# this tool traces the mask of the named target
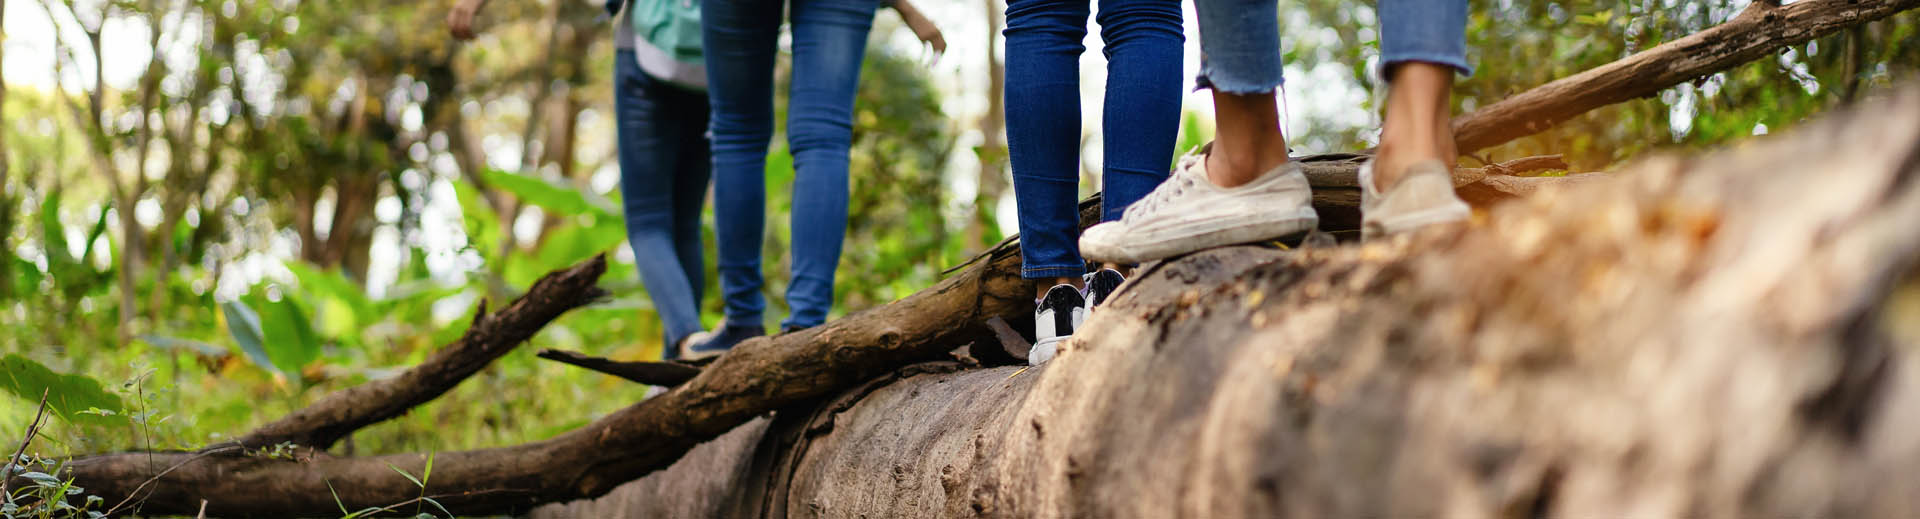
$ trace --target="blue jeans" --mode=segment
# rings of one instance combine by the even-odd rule
[[[785,294],[792,314],[781,324],[787,328],[822,324],[833,301],[833,283],[848,221],[848,166],[854,99],[868,34],[879,0],[791,0],[792,76],[787,131],[795,168],[792,215],[792,280]],[[719,268],[728,324],[761,326],[765,304],[762,295],[761,251],[765,217],[765,161],[774,127],[773,72],[784,0],[706,0],[702,6],[703,39],[712,103],[712,153]]]
[[[1282,82],[1282,74],[1277,7],[1274,0],[1196,0],[1203,58],[1200,85],[1231,94],[1254,94],[1274,91]],[[1465,57],[1466,0],[1378,0],[1377,11],[1381,24],[1381,66],[1383,71],[1392,64],[1416,61],[1452,66],[1467,76],[1473,72]]]
[[[619,50],[615,57],[614,93],[623,204],[628,237],[640,275],[665,330],[665,356],[672,359],[678,351],[674,346],[683,338],[702,329],[698,307],[704,285],[700,219],[709,177],[708,145],[705,133],[708,117],[707,94],[658,81],[641,70],[631,50]]]
[[[1006,102],[1008,141],[1021,235],[1023,276],[1029,279],[1078,276],[1086,271],[1078,250],[1077,196],[1081,127],[1078,68],[1091,0],[1009,0],[1006,13]],[[1143,197],[1168,177],[1181,111],[1181,73],[1184,38],[1179,0],[1100,0],[1098,17],[1108,68],[1103,117],[1103,220],[1117,220],[1127,206]]]

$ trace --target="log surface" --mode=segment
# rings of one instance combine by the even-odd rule
[[[1218,249],[1153,266],[1131,283],[1046,365],[921,374],[848,395],[852,405],[777,414],[766,429],[741,433],[733,460],[750,459],[748,472],[728,472],[691,458],[594,502],[542,509],[534,517],[632,516],[773,517],[1435,517],[1912,516],[1920,513],[1920,434],[1920,274],[1920,89],[1910,88],[1859,110],[1715,154],[1642,160],[1613,179],[1546,188],[1468,225],[1383,242],[1290,252],[1256,248]],[[659,493],[668,480],[701,484],[715,495]],[[694,509],[662,507],[688,499],[717,504]]]

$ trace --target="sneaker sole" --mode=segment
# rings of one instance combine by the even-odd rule
[[[1214,229],[1188,235],[1148,242],[1134,246],[1102,246],[1098,244],[1082,244],[1082,255],[1088,259],[1099,262],[1127,264],[1137,264],[1216,247],[1271,240],[1315,228],[1318,222],[1317,212],[1310,206],[1305,206],[1289,214],[1271,221],[1248,224],[1245,219],[1237,219],[1214,225]]]
[[[695,362],[710,359],[724,354],[726,350],[710,351],[697,351],[689,349],[682,349],[678,360],[690,362]]]
[[[1028,362],[1029,366],[1037,366],[1046,362],[1054,358],[1057,354],[1058,345],[1071,337],[1066,337],[1057,337],[1046,339],[1042,339],[1031,348],[1028,354]]]

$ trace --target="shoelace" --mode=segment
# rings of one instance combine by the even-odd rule
[[[1204,160],[1204,156],[1198,155],[1191,155],[1182,158],[1179,166],[1169,180],[1153,191],[1146,197],[1130,206],[1123,214],[1123,219],[1130,220],[1138,218],[1138,214],[1148,213],[1165,204],[1167,200],[1178,197],[1195,185],[1196,175],[1191,174],[1192,166],[1195,161]]]

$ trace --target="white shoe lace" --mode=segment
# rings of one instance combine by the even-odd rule
[[[1195,185],[1199,175],[1192,173],[1195,162],[1204,160],[1204,155],[1197,154],[1183,157],[1173,175],[1145,197],[1131,205],[1123,214],[1123,219],[1130,221],[1152,213],[1172,199],[1178,198]]]

